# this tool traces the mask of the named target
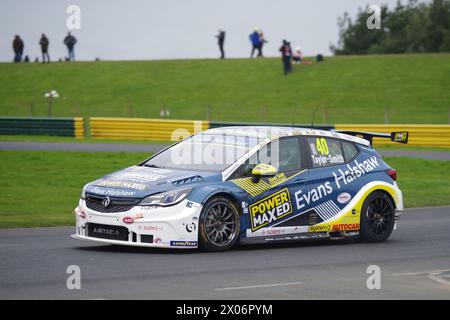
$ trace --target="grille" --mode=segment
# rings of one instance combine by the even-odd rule
[[[110,197],[110,204],[106,208],[102,205],[102,201],[107,197],[95,195],[86,194],[86,205],[88,208],[98,212],[109,213],[114,213],[128,211],[139,203],[141,199],[131,198],[120,198]]]

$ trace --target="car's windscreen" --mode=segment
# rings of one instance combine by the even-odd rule
[[[184,140],[148,160],[144,165],[154,167],[176,169],[221,172],[234,163],[248,151],[259,143],[260,139],[250,136],[239,136],[220,134],[216,134],[200,133]]]

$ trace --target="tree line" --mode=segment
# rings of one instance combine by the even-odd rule
[[[369,29],[366,22],[372,14],[360,8],[354,22],[346,11],[339,19],[338,17],[339,39],[337,46],[332,45],[329,49],[337,55],[360,54],[380,54],[413,53],[450,52],[450,0],[434,0],[428,3],[420,3],[416,0],[410,0],[405,4],[398,0],[395,8],[390,11],[386,5],[381,6],[380,29]]]

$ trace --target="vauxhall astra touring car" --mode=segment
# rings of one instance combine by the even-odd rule
[[[397,172],[386,163],[372,147],[372,137],[388,138],[395,142],[407,143],[408,132],[394,132],[390,134],[359,132],[343,132],[281,127],[227,127],[207,130],[184,139],[161,151],[141,163],[107,175],[84,186],[76,212],[76,232],[74,238],[118,245],[167,248],[202,248],[212,251],[226,250],[238,243],[255,243],[292,240],[357,238],[367,242],[381,242],[387,240],[395,228],[403,206],[402,193],[396,182]]]

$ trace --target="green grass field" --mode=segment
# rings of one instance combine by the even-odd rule
[[[133,117],[158,117],[162,106],[167,106],[171,112],[171,118],[182,119],[207,119],[209,107],[211,120],[232,121],[292,122],[293,106],[297,104],[298,92],[298,108],[295,116],[297,123],[309,123],[316,108],[315,123],[384,123],[386,115],[391,123],[448,123],[450,103],[450,54],[424,54],[420,55],[348,56],[326,58],[324,63],[309,65],[294,66],[294,73],[286,77],[282,74],[280,58],[217,60],[138,61],[102,62],[53,63],[48,65],[0,63],[0,116],[26,116],[30,114],[30,103],[35,116],[47,116],[47,103],[43,94],[55,88],[62,97],[54,102],[53,116],[102,116],[129,117],[131,104]]]
[[[136,163],[146,158],[148,154],[138,153],[95,153],[73,152],[40,152],[18,151],[0,151],[0,164],[2,168],[0,176],[0,228],[49,226],[72,225],[74,221],[73,210],[76,206],[83,185],[105,174]],[[404,193],[405,203],[407,207],[446,205],[450,204],[450,181],[447,176],[450,171],[450,161],[436,161],[406,158],[385,158],[387,162],[398,170],[399,184]]]
[[[77,205],[81,190],[84,184],[103,175],[134,164],[145,159],[149,155],[144,153],[99,153],[77,152],[45,152],[13,151],[0,151],[0,164],[2,169],[0,173],[0,192],[2,196],[0,200],[0,228],[11,227],[27,227],[72,225],[74,220],[73,210]]]

